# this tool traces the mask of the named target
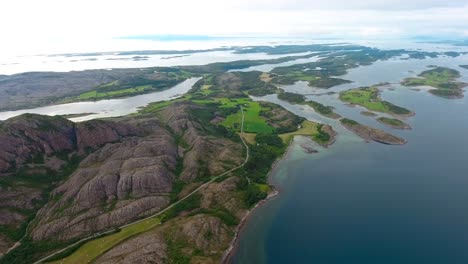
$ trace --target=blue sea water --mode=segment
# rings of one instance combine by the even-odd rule
[[[255,211],[242,231],[233,262],[245,264],[277,263],[356,264],[404,264],[427,263],[454,264],[468,263],[468,99],[449,100],[431,95],[426,90],[414,91],[393,83],[392,89],[384,89],[382,95],[384,99],[415,111],[417,115],[406,120],[414,129],[407,131],[389,129],[379,124],[371,117],[366,117],[358,114],[365,109],[340,106],[336,95],[326,96],[308,96],[315,100],[336,106],[339,113],[363,123],[383,129],[409,140],[406,146],[391,146],[375,143],[366,143],[345,130],[336,122],[319,116],[309,110],[279,101],[275,96],[262,99],[279,103],[288,109],[310,119],[332,124],[340,134],[335,145],[327,149],[316,147],[320,152],[316,154],[305,154],[300,144],[314,144],[305,138],[297,138],[285,159],[281,161],[271,175],[271,181],[281,189],[280,195]],[[347,88],[385,81],[396,83],[402,77],[414,75],[430,64],[443,65],[459,69],[467,81],[468,71],[457,68],[459,63],[468,62],[466,57],[455,60],[396,62],[388,62],[351,71],[348,77],[356,82]],[[284,88],[305,94],[312,93],[315,89],[297,85]],[[333,88],[338,91],[345,88]],[[411,68],[416,73],[408,72]]]

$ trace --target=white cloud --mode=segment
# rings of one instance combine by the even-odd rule
[[[264,9],[284,9],[311,10],[323,9],[342,10],[417,10],[444,7],[462,7],[468,4],[468,0],[453,0],[449,1],[445,0],[369,0],[328,0],[324,1],[320,0],[277,0],[273,1],[269,0],[258,0],[254,1],[248,0],[234,0],[234,6],[242,8],[251,9],[261,8]]]
[[[425,34],[466,35],[466,26],[468,22],[468,0],[453,0],[449,2],[437,0],[388,0],[384,1],[370,0],[320,0],[234,0],[230,1],[210,0],[158,0],[66,0],[0,0],[2,35],[2,50],[17,50],[48,49],[61,46],[92,47],[114,37],[133,35],[178,34],[209,35],[290,36],[305,36],[309,37],[329,35],[335,36],[388,37]]]

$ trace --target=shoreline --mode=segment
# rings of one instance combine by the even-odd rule
[[[268,185],[272,188],[272,192],[268,194],[266,198],[258,202],[255,206],[248,210],[236,228],[233,239],[231,241],[230,245],[223,255],[220,263],[227,264],[231,263],[233,257],[238,248],[239,244],[239,239],[244,228],[251,216],[254,211],[264,205],[271,200],[276,197],[280,196],[280,188],[271,182],[271,177],[277,166],[279,162],[283,160],[286,156],[290,154],[294,140],[294,139],[290,141],[284,154],[278,158],[272,165],[267,177]]]
[[[223,255],[220,263],[225,264],[231,263],[233,256],[237,250],[239,245],[239,239],[242,232],[246,224],[254,211],[264,205],[268,202],[274,198],[278,197],[280,194],[280,188],[272,183],[271,178],[273,173],[277,167],[278,163],[290,154],[294,140],[298,136],[302,135],[297,135],[289,142],[285,152],[280,157],[276,159],[267,175],[268,185],[272,188],[272,192],[268,194],[266,198],[258,202],[255,206],[248,210],[236,228],[233,239],[231,240],[230,245]],[[334,144],[336,141],[338,133],[334,131],[332,127],[328,125],[323,125],[327,127],[327,133],[331,133],[331,140],[326,144],[321,144],[311,139],[312,141],[325,148],[327,148]]]

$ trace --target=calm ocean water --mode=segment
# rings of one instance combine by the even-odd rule
[[[341,106],[337,101],[337,96],[308,96],[315,100],[336,106],[339,113],[363,123],[384,129],[407,139],[409,143],[404,146],[388,146],[376,143],[366,143],[347,132],[335,122],[312,113],[307,109],[280,102],[273,96],[264,99],[282,104],[286,108],[310,119],[333,124],[340,134],[337,143],[329,149],[316,148],[320,150],[320,154],[305,154],[300,144],[314,144],[304,138],[297,138],[287,157],[281,161],[271,176],[272,182],[280,187],[281,195],[255,211],[243,231],[233,262],[245,264],[276,263],[361,264],[403,264],[426,263],[456,264],[468,263],[468,160],[468,99],[450,100],[433,96],[425,91],[411,91],[394,83],[395,90],[385,90],[382,98],[415,111],[417,115],[407,120],[414,129],[410,131],[401,131],[385,128],[372,119],[358,114],[364,109]],[[468,81],[468,71],[457,68],[458,63],[468,64],[468,59],[464,57],[456,60],[392,61],[352,70],[346,77],[356,81],[347,88],[382,82],[398,82],[403,77],[414,75],[430,64],[444,65],[459,69],[464,75],[463,80]],[[315,91],[300,84],[285,88],[307,94]],[[347,87],[337,87],[332,89],[338,91]]]

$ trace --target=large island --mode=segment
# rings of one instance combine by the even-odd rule
[[[463,88],[467,86],[468,84],[462,82],[458,82],[457,79],[461,77],[460,73],[456,70],[443,67],[435,67],[435,68],[425,71],[419,74],[417,78],[408,78],[403,81],[401,85],[413,87],[424,86],[428,86],[434,88],[429,90],[429,92],[437,96],[438,96],[450,99],[463,98]]]
[[[371,111],[375,111],[389,114],[402,117],[415,115],[414,112],[402,107],[395,105],[390,102],[382,100],[379,95],[380,92],[378,87],[366,87],[353,89],[344,91],[340,93],[339,97],[342,101],[350,104],[351,105],[358,105],[366,108]]]

